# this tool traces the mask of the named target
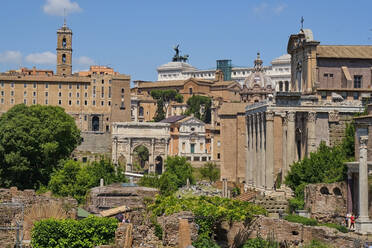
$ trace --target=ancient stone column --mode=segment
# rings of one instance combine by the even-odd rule
[[[367,221],[369,220],[368,211],[368,175],[367,154],[367,150],[368,136],[362,136],[360,137],[359,158],[359,216],[358,220],[361,221]]]
[[[254,152],[253,147],[254,142],[253,135],[253,118],[251,114],[249,117],[249,131],[250,139],[249,148],[250,152],[249,163],[249,178],[248,182],[250,186],[253,186],[253,173],[254,163],[253,165],[254,159]]]
[[[266,183],[266,189],[273,189],[274,183],[274,133],[274,129],[273,131],[274,125],[273,126],[274,117],[274,113],[271,111],[267,111],[266,114],[266,169],[265,173]]]
[[[256,186],[258,187],[262,187],[261,176],[262,171],[261,160],[261,130],[261,117],[260,113],[258,113],[256,114],[257,124],[257,143],[256,162]]]
[[[311,152],[315,152],[316,150],[316,136],[315,132],[316,128],[316,112],[314,111],[310,111],[312,112],[308,112],[307,119],[307,128],[308,132],[307,137],[307,150],[308,154],[307,155],[309,156]]]
[[[265,146],[266,141],[266,137],[265,126],[266,126],[265,113],[261,113],[261,164],[260,169],[261,183],[262,187],[265,187],[266,185],[265,175],[266,167],[266,144]]]
[[[246,172],[245,183],[248,184],[249,182],[250,164],[250,151],[251,153],[250,146],[250,141],[251,143],[250,136],[250,127],[249,118],[250,120],[249,116],[246,116],[246,134],[247,132],[246,139],[247,148],[246,161]]]
[[[352,176],[352,172],[349,172],[348,170],[347,177],[347,213],[352,213],[353,209],[352,192],[352,187],[353,183]]]
[[[287,162],[288,168],[287,166],[288,170],[290,166],[295,160],[295,131],[295,114],[297,114],[293,111],[291,111],[287,113],[287,122],[288,120],[287,129]]]
[[[256,156],[257,158],[257,139],[256,141],[257,133],[256,125],[257,120],[255,115],[252,115],[252,138],[253,136],[252,145],[252,166],[252,185],[255,186],[257,185],[256,177],[257,167]]]
[[[283,143],[282,150],[282,164],[283,178],[286,174],[287,175],[288,170],[287,155],[287,127],[288,121],[286,116],[282,116],[282,145]]]

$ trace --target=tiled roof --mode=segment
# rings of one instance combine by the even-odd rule
[[[372,59],[372,46],[354,46],[328,45],[321,45],[317,46],[317,57],[324,58],[343,58],[368,59]]]
[[[182,115],[178,116],[171,116],[167,118],[160,121],[162,123],[174,123],[187,117],[188,116]]]

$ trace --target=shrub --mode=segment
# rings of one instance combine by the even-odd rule
[[[209,237],[201,236],[199,235],[196,241],[195,241],[191,244],[196,248],[220,248],[220,247],[214,240]]]
[[[290,214],[290,215],[285,216],[285,220],[289,221],[290,222],[300,223],[304,225],[311,226],[317,226],[317,220],[300,216],[298,215],[294,215]]]
[[[244,244],[242,248],[279,248],[279,246],[278,242],[274,241],[269,241],[262,239],[264,238],[258,237],[257,238],[251,239],[250,239]]]
[[[334,228],[343,233],[348,233],[348,228],[344,226],[338,224],[332,223],[323,223],[319,225],[328,227],[333,228]]]
[[[304,246],[304,248],[328,248],[330,247],[321,242],[316,240],[312,240],[310,244]]]
[[[57,247],[62,248],[89,248],[110,243],[113,242],[115,236],[115,232],[117,228],[117,220],[113,218],[103,218],[92,216],[89,217],[80,221],[69,219],[61,220],[47,219],[36,222],[32,230],[32,236],[31,245],[35,248],[53,248]]]
[[[295,197],[296,198],[293,198],[289,199],[289,209],[290,213],[292,213],[296,210],[304,209],[304,204],[305,204],[303,199]]]
[[[159,176],[155,174],[146,174],[148,175],[144,175],[139,181],[138,184],[141,186],[147,187],[158,188],[159,186]]]
[[[207,179],[208,180],[212,183],[216,181],[220,178],[220,170],[218,169],[216,164],[211,162],[208,162],[204,164],[202,168],[200,168],[200,173],[203,179]]]

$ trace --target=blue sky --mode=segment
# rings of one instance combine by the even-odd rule
[[[67,11],[67,24],[73,31],[73,71],[88,69],[90,64],[107,65],[122,73],[131,75],[132,80],[156,80],[156,68],[162,64],[169,62],[173,54],[172,46],[180,44],[181,53],[190,54],[189,64],[201,69],[215,68],[216,59],[231,59],[234,66],[252,66],[256,53],[260,51],[265,64],[268,65],[272,59],[285,53],[289,35],[299,31],[301,15],[305,17],[304,28],[313,29],[314,38],[324,44],[372,44],[372,17],[370,13],[372,6],[372,1],[348,1],[344,0],[334,1],[329,0],[295,1],[226,0],[189,0],[185,1],[169,0],[139,0],[135,1],[109,0],[2,0],[0,23],[1,36],[0,47],[0,71],[19,68],[21,66],[55,69],[56,30],[63,24],[63,8]]]

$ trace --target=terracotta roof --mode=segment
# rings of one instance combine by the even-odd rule
[[[182,115],[178,116],[171,116],[167,118],[160,121],[162,123],[174,123],[187,117],[188,116]]]
[[[245,108],[247,105],[247,103],[226,103],[224,102],[221,106],[220,110],[218,111],[218,115],[235,115],[238,113],[245,113]]]
[[[368,59],[372,59],[372,46],[351,46],[331,45],[321,45],[317,46],[317,57],[324,58],[351,58]]]

